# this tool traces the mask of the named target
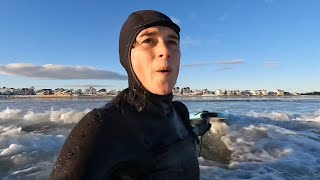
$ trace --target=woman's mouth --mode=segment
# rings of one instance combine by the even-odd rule
[[[163,67],[165,68],[159,68],[161,69],[157,70],[157,72],[164,73],[169,73],[170,71],[171,70],[167,67]]]

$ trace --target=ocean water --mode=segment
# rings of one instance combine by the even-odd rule
[[[217,179],[320,179],[320,97],[295,97],[293,98],[223,98],[181,99],[187,106],[191,114],[204,110],[223,113],[226,118],[226,122],[213,122],[211,130],[203,140],[203,147],[199,159],[201,176],[201,180]],[[28,100],[19,99],[11,100],[2,100],[0,102],[0,179],[47,179],[60,149],[73,126],[88,112],[93,108],[103,106],[109,99],[98,99]]]

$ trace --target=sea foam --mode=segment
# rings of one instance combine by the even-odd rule
[[[8,106],[6,110],[0,111],[0,120],[17,120],[38,121],[52,121],[66,123],[76,123],[86,114],[91,110],[87,109],[83,111],[78,111],[70,109],[65,109],[55,110],[51,109],[50,111],[40,112],[36,113],[32,111],[28,110],[29,111],[24,111],[20,109],[10,109]]]

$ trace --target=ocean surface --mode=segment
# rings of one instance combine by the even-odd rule
[[[201,180],[216,179],[314,179],[320,179],[320,97],[291,97],[289,98],[200,98],[181,99],[187,106],[191,114],[204,110],[223,113],[227,120],[223,122],[215,122],[204,140],[203,157],[199,157]],[[41,100],[33,99],[28,100],[18,99],[5,100],[0,98],[0,179],[47,179],[60,149],[73,126],[88,112],[93,108],[103,106],[109,99],[72,99]]]

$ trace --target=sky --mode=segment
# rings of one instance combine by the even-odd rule
[[[269,91],[280,89],[291,92],[301,92],[320,91],[319,79],[320,75],[320,0],[206,0],[199,1],[171,0],[146,1],[138,0],[107,1],[101,0],[0,0],[0,87],[20,88],[33,86],[37,89],[48,88],[86,88],[90,86],[97,88],[116,89],[122,89],[128,86],[126,72],[120,63],[118,53],[118,43],[119,33],[122,25],[130,13],[144,9],[151,9],[163,12],[181,27],[181,63],[180,72],[176,86],[194,89],[228,89],[251,90],[265,89]]]

